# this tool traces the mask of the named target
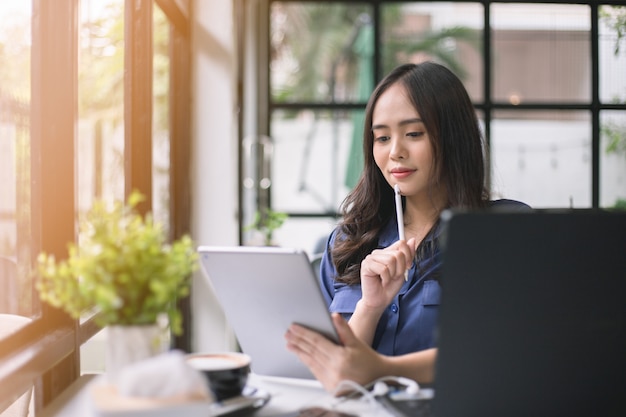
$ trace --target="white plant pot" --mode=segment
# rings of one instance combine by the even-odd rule
[[[106,356],[106,373],[110,379],[114,379],[121,369],[136,362],[155,356],[167,350],[164,334],[166,330],[158,324],[152,325],[111,325],[107,327]]]

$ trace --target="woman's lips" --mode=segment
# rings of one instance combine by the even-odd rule
[[[405,169],[393,169],[392,171],[391,169],[391,174],[394,178],[398,179],[402,179],[407,177],[412,174],[415,170]]]

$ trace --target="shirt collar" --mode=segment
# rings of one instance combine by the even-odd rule
[[[378,248],[384,248],[389,246],[398,240],[399,236],[397,226],[397,219],[394,217],[392,217],[383,228],[381,231],[378,242]],[[442,231],[441,222],[439,222],[435,225],[435,229],[434,233],[427,235],[426,242],[435,240],[439,237]]]

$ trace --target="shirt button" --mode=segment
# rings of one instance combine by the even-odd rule
[[[391,310],[393,313],[397,313],[398,311],[398,307],[395,303],[391,305]]]

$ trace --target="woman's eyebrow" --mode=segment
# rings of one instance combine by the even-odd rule
[[[418,123],[423,123],[422,119],[418,118],[412,118],[414,119],[409,119],[401,121],[400,124],[401,126],[404,125]]]
[[[414,118],[410,119],[402,120],[399,124],[400,126],[417,123],[423,123],[422,119],[418,118]],[[372,130],[388,128],[390,126],[383,124],[372,125]]]

